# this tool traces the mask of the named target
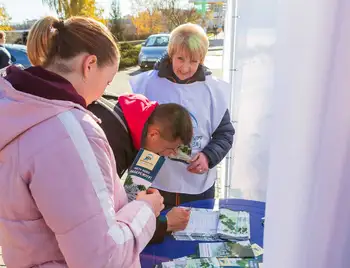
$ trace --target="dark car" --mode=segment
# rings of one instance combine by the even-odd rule
[[[147,38],[147,39],[142,45],[141,51],[140,51],[138,59],[138,63],[141,69],[152,68],[157,60],[162,57],[164,53],[166,53],[170,35],[168,34],[155,34],[157,35],[152,35]]]
[[[27,49],[25,45],[15,44],[4,44],[4,47],[8,50],[11,55],[11,60],[13,64],[20,64],[27,68],[31,66],[31,64],[28,58],[27,53]]]

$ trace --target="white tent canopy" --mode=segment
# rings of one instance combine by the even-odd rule
[[[227,6],[224,53],[224,79],[232,84],[231,112],[233,120],[238,122],[236,131],[234,148],[226,163],[227,173],[226,179],[228,196],[265,201],[269,158],[270,132],[270,123],[272,115],[272,108],[271,99],[273,90],[274,60],[274,47],[276,40],[276,16],[277,0],[249,0],[239,1],[229,0]]]
[[[350,242],[350,196],[348,192],[350,188],[350,110],[349,106],[350,94],[350,55],[349,51],[350,43],[350,0],[296,0],[292,1],[262,0],[238,0],[237,11],[241,17],[237,22],[236,46],[235,55],[235,66],[238,70],[233,78],[233,92],[240,92],[236,146],[234,150],[234,160],[228,164],[233,168],[231,178],[231,188],[237,189],[236,193],[247,199],[265,200],[267,191],[267,203],[264,248],[264,267],[272,268],[349,267],[350,259],[347,247]],[[234,9],[233,2],[228,1],[229,6]]]

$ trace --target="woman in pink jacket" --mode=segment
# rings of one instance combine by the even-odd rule
[[[155,229],[155,218],[163,207],[163,199],[157,191],[141,192],[136,200],[128,204],[125,192],[117,177],[116,166],[113,155],[105,135],[97,123],[98,119],[85,109],[87,105],[101,96],[106,86],[113,78],[117,70],[120,55],[112,36],[103,25],[92,19],[75,17],[62,21],[49,17],[40,20],[33,26],[28,39],[28,56],[34,66],[23,71],[14,66],[7,69],[6,80],[0,78],[0,239],[4,260],[8,268],[35,267],[69,267],[73,268],[126,267],[140,267],[139,254],[151,238]]]

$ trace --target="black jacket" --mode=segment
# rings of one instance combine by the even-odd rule
[[[11,59],[11,55],[7,49],[2,45],[0,45],[0,69],[4,68],[12,64]]]
[[[209,164],[209,168],[212,168],[219,164],[229,151],[232,147],[233,143],[233,137],[235,133],[235,130],[231,122],[230,115],[227,109],[219,125],[212,135],[212,139],[202,151],[206,155],[208,159]],[[205,66],[200,64],[195,74],[190,78],[185,80],[181,80],[177,77],[173,71],[171,63],[167,54],[165,54],[155,65],[155,70],[158,70],[158,76],[165,78],[175,83],[184,84],[188,84],[193,83],[199,81],[205,81],[206,77],[207,76],[212,74],[210,70]]]
[[[103,98],[91,104],[86,108],[102,120],[101,127],[105,133],[108,141],[113,151],[117,167],[117,172],[120,178],[126,172],[133,162],[138,152],[135,148],[132,141],[125,117],[124,118],[123,112],[118,103],[118,96],[111,94],[104,94]],[[154,235],[150,242],[151,243],[161,243],[167,233],[167,222],[165,217],[157,217],[156,230]]]
[[[117,173],[121,178],[131,165],[138,151],[134,148],[131,136],[129,134],[129,130],[124,128],[127,128],[127,124],[125,118],[121,109],[117,102],[118,98],[117,96],[109,95],[104,95],[103,99],[107,100],[109,102],[105,104],[100,101],[95,102],[88,106],[88,110],[95,114],[102,121],[100,125],[104,131],[114,154],[117,166]],[[116,117],[116,114],[124,122],[124,126]],[[114,114],[112,113],[112,109],[116,113]],[[105,106],[109,104],[111,106]]]

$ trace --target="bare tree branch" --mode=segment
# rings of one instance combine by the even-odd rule
[[[190,22],[193,23],[199,23],[203,25],[207,18],[198,12],[193,5],[189,4],[184,5],[180,0],[131,0],[132,8],[134,13],[137,14],[141,12],[147,11],[150,16],[155,13],[160,11],[163,17],[163,23],[165,23],[167,27],[168,31],[170,31],[182,24]],[[153,22],[150,22],[150,27],[153,27]]]

